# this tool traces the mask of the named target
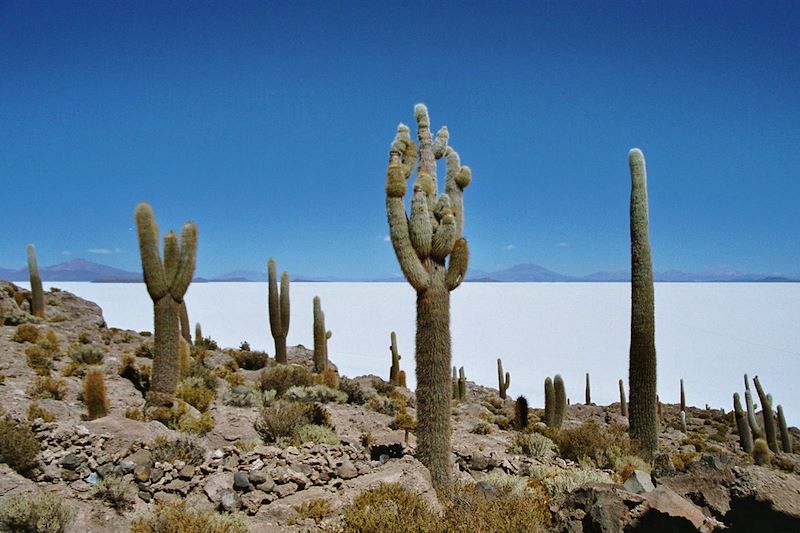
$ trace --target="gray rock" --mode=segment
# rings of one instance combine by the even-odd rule
[[[233,488],[238,491],[245,491],[250,489],[250,482],[247,473],[242,471],[237,471],[234,475]]]
[[[248,473],[248,478],[251,484],[255,485],[259,485],[265,483],[269,477],[266,472],[262,471],[252,471]]]
[[[119,469],[122,474],[132,473],[137,466],[135,462],[131,460],[124,460],[119,465]]]
[[[298,486],[293,482],[288,482],[284,484],[279,485],[274,488],[274,492],[281,498],[288,496],[297,492]]]
[[[140,499],[146,503],[148,503],[152,500],[152,496],[149,492],[145,491],[139,491],[138,496]]]
[[[82,476],[77,472],[72,470],[62,469],[60,475],[61,479],[65,481],[77,481]]]
[[[342,463],[336,470],[336,475],[341,478],[346,480],[351,479],[357,476],[358,472],[355,467],[349,460],[345,459]]]
[[[93,485],[97,483],[98,481],[98,477],[97,473],[93,472],[90,475],[85,478],[85,480],[88,484]]]
[[[276,485],[272,479],[268,477],[264,482],[257,485],[256,488],[260,491],[267,493],[271,493],[274,489]]]
[[[75,455],[70,453],[63,457],[60,462],[60,466],[65,469],[75,471],[73,470],[77,470],[82,463],[81,459]]]
[[[192,465],[186,465],[178,472],[178,477],[183,480],[190,480],[194,477],[196,468]]]
[[[238,493],[231,489],[222,489],[219,494],[219,506],[222,510],[230,512],[240,509],[242,504],[242,501]]]
[[[639,470],[635,470],[625,482],[623,486],[625,490],[634,494],[644,494],[650,492],[655,489],[649,474]]]
[[[164,476],[164,472],[162,469],[158,468],[152,468],[150,474],[150,480],[152,483],[156,483]]]
[[[112,463],[107,463],[102,465],[97,468],[97,474],[102,478],[106,478],[112,475],[114,471],[114,467]]]

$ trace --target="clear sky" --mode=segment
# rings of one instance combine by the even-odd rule
[[[21,267],[27,242],[36,242],[40,265],[79,257],[135,271],[140,268],[132,214],[137,201],[150,201],[163,231],[192,218],[199,226],[198,275],[210,276],[236,269],[264,269],[268,256],[276,256],[279,268],[306,275],[373,276],[399,272],[387,235],[384,194],[387,151],[398,121],[413,122],[413,104],[426,102],[435,128],[448,124],[452,143],[473,171],[473,183],[465,193],[466,229],[475,269],[492,270],[530,261],[573,276],[629,267],[627,152],[634,145],[644,150],[648,163],[652,247],[655,269],[800,274],[800,2],[573,2],[354,2],[0,1],[0,183],[3,195],[0,267]]]

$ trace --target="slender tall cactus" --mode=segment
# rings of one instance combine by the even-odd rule
[[[392,244],[402,271],[417,294],[416,357],[418,434],[418,456],[430,472],[434,487],[449,487],[452,483],[450,402],[446,401],[449,395],[451,354],[450,319],[450,292],[460,285],[467,271],[468,255],[467,241],[462,236],[464,224],[463,192],[471,180],[471,169],[461,165],[459,156],[449,144],[449,134],[446,127],[441,128],[434,139],[431,134],[428,109],[419,103],[415,108],[419,146],[411,140],[408,126],[400,123],[390,149],[386,186],[386,204]],[[436,159],[446,159],[445,194],[437,195]],[[413,189],[410,217],[406,212],[404,197],[407,191],[407,182],[416,164],[418,169]]]
[[[526,397],[522,395],[517,397],[515,404],[515,413],[516,427],[519,431],[523,431],[527,428],[528,424],[528,403]]]
[[[679,416],[680,428],[683,433],[688,433],[686,421],[686,415],[685,411],[681,410],[679,414]]]
[[[314,353],[313,358],[314,362],[315,372],[320,373],[324,372],[328,367],[328,359],[327,340],[331,337],[332,333],[325,328],[325,315],[321,308],[321,302],[319,297],[315,296],[313,300],[313,325],[314,347]]]
[[[681,411],[685,411],[686,409],[686,403],[684,386],[684,382],[682,378],[680,380],[680,403]]]
[[[769,449],[776,453],[780,451],[777,444],[777,431],[775,419],[771,398],[765,392],[760,383],[758,376],[754,376],[753,381],[762,406],[762,415],[764,423],[764,433]]]
[[[656,358],[653,274],[650,248],[646,169],[644,155],[639,149],[632,149],[629,154],[629,164],[632,184],[630,203],[631,269],[631,329],[629,363],[630,406],[629,425],[630,437],[637,442],[644,458],[651,460],[656,450],[657,440]]]
[[[202,341],[203,341],[201,324],[198,322],[195,326],[195,335],[194,342],[195,346],[199,346],[202,345]]]
[[[280,292],[278,286],[275,260],[271,257],[268,262],[268,300],[270,327],[275,346],[275,359],[277,363],[286,364],[287,360],[286,339],[288,334],[290,319],[289,275],[286,271],[282,273],[280,281]]]
[[[554,427],[555,421],[555,407],[556,403],[555,394],[555,390],[553,380],[548,376],[545,380],[544,384],[545,402],[545,424],[549,427]]]
[[[29,244],[27,248],[27,261],[29,273],[31,289],[30,310],[31,314],[41,318],[45,317],[44,304],[43,287],[35,252],[35,248],[33,244]]]
[[[749,383],[748,375],[744,373],[745,395],[745,399],[747,414],[747,419],[754,439],[763,438],[764,434],[755,416],[755,410],[752,399],[752,395]]]
[[[452,366],[452,400],[458,400],[458,377],[457,370],[456,366]]]
[[[585,404],[590,406],[591,402],[592,404],[591,399],[590,376],[588,372],[585,375]]]
[[[185,300],[180,303],[179,310],[180,329],[181,335],[186,341],[190,346],[192,343],[191,330],[187,307]]]
[[[753,447],[753,437],[752,432],[747,420],[747,414],[742,408],[739,393],[734,393],[733,397],[734,407],[734,415],[741,445],[743,450],[748,454],[752,453]]]
[[[459,368],[458,389],[458,398],[461,402],[466,399],[466,379],[464,367],[463,366]]]
[[[781,437],[782,448],[784,452],[789,453],[793,453],[793,443],[792,438],[789,432],[784,413],[782,405],[777,405],[777,413],[778,421]]]
[[[390,347],[391,356],[390,379],[390,383],[393,385],[399,385],[400,360],[401,356],[398,351],[396,333],[391,330],[390,337],[391,342]]]
[[[180,241],[175,233],[171,231],[164,236],[164,259],[162,263],[158,243],[158,227],[151,208],[148,204],[142,203],[137,206],[135,213],[143,272],[148,292],[154,303],[154,355],[150,391],[171,394],[175,392],[180,375],[179,338],[179,307],[190,284],[195,270],[197,243],[197,227],[189,221],[183,226]]]
[[[556,374],[553,380],[555,402],[554,417],[554,427],[559,428],[562,426],[567,408],[567,398],[565,390],[565,385],[563,379],[560,375]]]
[[[628,407],[627,400],[624,387],[624,383],[621,378],[619,381],[620,406],[621,411],[621,415],[627,417],[628,415]]]
[[[499,357],[497,360],[497,365],[499,388],[499,395],[501,399],[506,399],[507,395],[507,391],[510,385],[510,376],[509,372],[503,372],[503,368],[501,359]]]

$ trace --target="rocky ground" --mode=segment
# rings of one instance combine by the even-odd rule
[[[136,368],[152,364],[142,346],[150,340],[149,334],[107,327],[99,306],[62,291],[46,292],[46,317],[35,321],[28,313],[23,291],[8,282],[0,282],[0,310],[7,324],[0,327],[0,405],[7,417],[30,425],[40,445],[35,468],[24,477],[0,461],[0,501],[14,494],[57,493],[77,511],[68,532],[128,532],[135,517],[150,514],[157,504],[186,498],[199,508],[241,512],[251,531],[316,531],[336,529],[342,510],[360,494],[384,482],[399,482],[427,501],[435,509],[440,508],[425,468],[414,458],[415,436],[399,413],[414,421],[413,392],[388,386],[377,375],[354,378],[368,401],[362,405],[332,401],[325,404],[339,443],[264,443],[254,426],[260,408],[226,405],[226,391],[238,384],[258,381],[260,370],[237,369],[229,363],[238,350],[208,349],[203,361],[219,375],[216,396],[205,411],[213,418],[212,427],[190,429],[197,452],[192,458],[163,460],[163,443],[186,437],[186,432],[141,416],[146,399],[130,379],[119,376],[127,358]],[[659,455],[652,469],[628,456],[624,450],[578,462],[541,436],[536,451],[512,448],[520,432],[514,429],[514,400],[499,400],[498,390],[468,383],[466,400],[453,403],[453,460],[461,483],[476,483],[491,495],[498,479],[512,479],[543,487],[551,517],[549,531],[800,531],[800,454],[771,454],[771,466],[758,466],[741,450],[729,411],[688,408],[686,433],[679,431],[678,406],[663,406]],[[43,337],[50,330],[57,336],[58,353],[49,372],[53,379],[64,379],[61,399],[45,398],[26,352],[36,343],[19,340],[18,323],[33,321]],[[82,373],[69,356],[71,346],[91,346],[104,352],[98,366],[104,374],[109,406],[108,416],[86,421]],[[567,408],[564,430],[590,427],[604,435],[627,423],[617,404],[603,406],[574,404]],[[123,480],[130,489],[121,505],[98,495],[99,482],[111,477]],[[531,409],[528,418],[534,434],[560,439],[540,422],[541,409]],[[290,349],[290,363],[311,366],[311,352],[299,345]],[[307,517],[303,503],[327,501],[325,516]],[[800,431],[791,427],[795,450],[800,450]],[[31,412],[32,403],[47,414]],[[201,416],[194,408],[187,408],[191,416]]]

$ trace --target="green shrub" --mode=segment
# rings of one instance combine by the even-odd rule
[[[201,412],[205,412],[216,397],[215,391],[206,387],[205,381],[198,377],[189,377],[182,380],[176,392],[176,397],[183,400],[194,407]]]
[[[27,419],[31,422],[39,418],[40,418],[47,423],[55,421],[56,416],[43,408],[36,402],[32,402],[28,407],[27,415]]]
[[[549,506],[550,499],[543,488],[529,487],[518,493],[511,492],[501,488],[494,495],[489,495],[475,485],[459,486],[449,503],[445,508],[442,530],[452,533],[470,533],[481,532],[514,533],[520,532],[535,533],[547,531],[551,521]]]
[[[263,370],[259,376],[259,384],[262,391],[271,390],[275,390],[278,396],[282,396],[287,390],[294,386],[309,386],[314,384],[314,377],[309,371],[302,367],[295,365],[276,364],[270,368]]]
[[[262,392],[254,386],[249,384],[234,385],[224,391],[222,399],[225,405],[237,407],[251,407],[257,405],[262,405],[264,396]]]
[[[346,393],[330,388],[324,385],[313,385],[311,386],[295,386],[291,387],[284,393],[283,397],[289,400],[307,402],[330,403],[328,402],[343,403],[347,401],[347,397]]]
[[[36,457],[40,451],[40,446],[33,431],[26,425],[15,421],[9,418],[2,418],[0,422],[0,462],[4,462],[20,474],[27,477],[32,474],[37,465]]]
[[[206,450],[200,443],[191,438],[182,437],[175,439],[168,439],[164,437],[157,437],[151,447],[151,455],[154,461],[174,463],[175,461],[180,460],[188,464],[198,466],[205,460]]]
[[[133,482],[118,476],[110,476],[102,479],[97,485],[96,483],[94,496],[106,502],[118,511],[122,511],[131,508],[136,502],[138,498],[138,489]]]
[[[259,416],[254,425],[257,432],[266,443],[282,442],[295,440],[299,440],[297,433],[301,427],[311,424],[326,426],[331,426],[329,413],[321,406],[297,402],[293,402],[280,399],[262,409]]]
[[[539,480],[547,490],[551,496],[555,497],[572,491],[581,486],[591,483],[613,483],[613,480],[609,474],[591,467],[585,467],[565,469],[553,466],[537,465],[530,465],[530,477],[535,480]]]
[[[375,395],[376,393],[373,388],[366,392],[359,383],[352,379],[343,376],[339,378],[339,390],[347,394],[347,404],[363,405],[368,401],[370,397]]]
[[[62,400],[67,394],[67,385],[65,380],[46,376],[40,376],[33,381],[26,392],[30,397],[40,399],[49,399]]]
[[[546,436],[536,433],[525,434],[516,433],[508,450],[509,454],[522,455],[539,459],[546,459],[553,455],[556,449],[555,443]]]
[[[297,439],[302,443],[311,442],[317,444],[328,444],[333,445],[340,444],[341,440],[337,434],[330,427],[313,424],[308,424],[298,428],[296,432]]]
[[[211,351],[219,350],[219,344],[210,337],[200,337],[202,338],[198,341],[196,338],[195,343],[196,345],[199,344],[199,346],[207,350],[213,350]]]
[[[149,340],[145,340],[136,347],[134,354],[136,357],[140,357],[152,359],[153,357],[153,341]]]
[[[492,426],[484,422],[480,422],[475,425],[470,431],[472,433],[482,435],[487,435],[493,433],[493,429]]]
[[[54,360],[52,355],[38,345],[32,345],[25,349],[27,365],[39,375],[48,375],[54,366]]]
[[[269,361],[269,357],[265,352],[259,351],[250,351],[249,350],[238,351],[234,354],[234,358],[240,368],[248,370],[259,370],[265,367]]]
[[[366,404],[368,409],[390,416],[394,416],[405,406],[403,405],[395,399],[380,395],[375,395]]]
[[[186,414],[180,418],[178,425],[178,429],[184,432],[202,436],[214,429],[215,425],[215,419],[208,413],[202,413],[198,418],[190,414]]]
[[[132,524],[131,533],[249,533],[242,513],[222,514],[207,510],[191,508],[186,501],[182,500],[176,503],[164,504],[157,504],[154,513],[150,516],[136,518]]]
[[[559,453],[562,458],[585,463],[600,468],[614,468],[619,457],[631,454],[631,445],[625,427],[620,425],[612,425],[605,429],[592,419],[575,428],[562,430],[556,434],[556,442],[559,449]]]
[[[202,381],[204,387],[213,391],[216,390],[218,383],[218,379],[214,372],[214,369],[206,364],[206,359],[202,359],[189,357],[186,365],[182,372],[182,378],[196,378]]]
[[[370,533],[381,532],[404,533],[424,533],[436,531],[440,521],[438,517],[422,498],[398,483],[387,484],[383,483],[376,488],[365,492],[356,497],[351,504],[346,507],[342,516],[341,527],[342,533]]]
[[[32,343],[36,343],[39,338],[40,332],[37,326],[30,324],[21,324],[16,328],[15,333],[11,338],[11,341],[22,343],[27,342]]]
[[[305,501],[300,504],[292,507],[298,515],[297,517],[290,520],[289,525],[295,525],[299,520],[313,519],[315,523],[319,523],[327,516],[333,512],[330,506],[329,501],[323,498],[318,498]]]
[[[100,364],[105,356],[105,354],[102,350],[91,345],[83,344],[74,344],[69,347],[68,352],[68,356],[77,364],[82,366],[87,365],[95,365]]]
[[[3,498],[0,502],[0,531],[28,533],[66,533],[74,517],[74,511],[59,494],[48,493],[42,493],[34,498],[26,494],[17,494]]]

